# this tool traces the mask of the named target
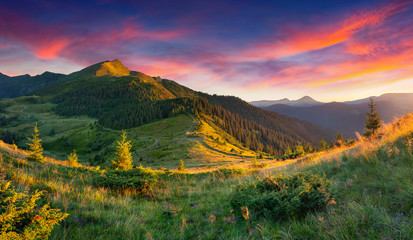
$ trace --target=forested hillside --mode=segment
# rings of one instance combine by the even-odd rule
[[[194,91],[175,82],[157,77],[151,77],[139,72],[127,70],[118,59],[110,62],[102,62],[66,76],[64,81],[37,91],[44,101],[50,101],[58,105],[53,110],[57,113],[64,116],[86,115],[98,118],[100,124],[106,127],[116,129],[125,129],[135,127],[186,112],[190,113],[201,118],[205,115],[212,116],[214,123],[249,148],[256,151],[262,151],[280,156],[288,146],[293,147],[298,144],[310,144],[314,147],[318,147],[319,142],[323,138],[329,141],[333,139],[335,133],[329,130],[314,124],[257,108],[238,98],[229,96],[210,95]]]
[[[10,77],[1,73],[0,74],[0,98],[12,98],[33,93],[35,91],[54,84],[58,82],[63,80],[65,75],[49,72],[44,72],[43,74],[34,76],[33,77],[27,74],[25,75]]]

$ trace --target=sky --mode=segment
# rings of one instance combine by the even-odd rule
[[[234,95],[248,101],[265,99],[269,100],[285,98],[294,99],[307,95],[321,101],[341,101],[358,99],[390,92],[413,92],[413,0],[398,1],[380,0],[323,0],[219,1],[180,1],[132,1],[112,0],[78,1],[15,0],[11,1],[0,0],[0,72],[12,76],[27,74],[34,75],[49,71],[67,74],[102,61],[120,59],[129,69],[172,80],[196,90],[213,94]]]

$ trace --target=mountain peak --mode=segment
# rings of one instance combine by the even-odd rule
[[[75,77],[76,77],[80,75],[87,76],[99,77],[104,76],[116,76],[114,77],[128,76],[132,73],[131,72],[128,68],[124,66],[120,60],[116,59],[115,60],[109,61],[109,60],[98,63],[87,67],[77,72],[72,73],[68,76]]]
[[[126,67],[124,66],[120,60],[116,59],[112,61],[107,61],[103,62],[100,64],[100,68],[95,72],[95,76],[108,76],[106,75],[119,77],[124,76],[129,76],[130,74],[130,70]]]
[[[310,101],[308,100],[312,101],[316,101],[314,99],[309,96],[305,96],[297,100],[303,100]]]
[[[272,105],[281,104],[291,106],[296,106],[301,107],[318,105],[322,104],[322,103],[315,100],[309,96],[305,96],[301,98],[296,100],[289,100],[288,98],[284,98],[279,100],[270,100],[254,101],[250,103],[252,104],[259,107],[267,107]]]

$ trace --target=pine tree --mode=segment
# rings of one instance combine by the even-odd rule
[[[78,159],[78,157],[76,153],[76,150],[74,150],[68,157],[68,161],[70,166],[79,166]]]
[[[336,145],[339,147],[341,147],[344,141],[343,135],[342,134],[340,130],[337,134],[336,139]]]
[[[39,136],[40,136],[37,125],[37,121],[34,126],[34,133],[32,134],[32,138],[27,138],[32,142],[27,144],[31,147],[29,148],[31,152],[27,159],[40,162],[44,162],[43,149],[42,145],[41,144],[42,138],[41,140]]]
[[[117,141],[118,144],[117,149],[118,149],[116,153],[117,158],[113,161],[112,162],[112,166],[114,169],[121,170],[127,170],[132,169],[133,166],[132,161],[132,156],[130,150],[132,148],[131,143],[131,141],[127,141],[126,131],[122,131],[122,139],[121,141]]]
[[[178,168],[178,170],[181,171],[185,170],[185,168],[183,160],[181,158]]]
[[[326,150],[327,146],[327,144],[325,140],[323,138],[320,143],[320,150],[323,150],[321,151]]]
[[[288,156],[292,155],[292,151],[290,147],[291,146],[287,146],[286,151],[285,149],[285,154],[283,155]]]
[[[297,146],[296,144],[295,150],[295,154],[299,156],[301,156],[305,154],[305,152],[304,148],[301,143],[300,141]]]
[[[379,114],[376,109],[376,106],[372,98],[371,97],[369,104],[368,104],[370,111],[366,113],[367,117],[365,123],[364,122],[365,127],[364,136],[370,136],[376,134],[379,129],[381,128],[382,124]]]
[[[308,141],[304,148],[304,151],[308,153],[314,152],[313,151],[314,149],[313,148],[309,142]]]

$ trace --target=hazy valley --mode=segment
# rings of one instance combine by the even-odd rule
[[[351,138],[355,138],[355,132],[363,133],[365,114],[368,110],[368,102],[370,97],[363,99],[346,102],[335,102],[325,103],[319,102],[309,97],[305,97],[298,100],[292,101],[281,100],[275,101],[267,101],[251,102],[252,104],[267,110],[305,120],[325,127],[337,131],[342,131],[345,136]],[[394,93],[392,94],[386,94],[376,97],[371,96],[375,101],[378,109],[384,122],[390,122],[396,117],[400,117],[413,111],[413,93]]]

